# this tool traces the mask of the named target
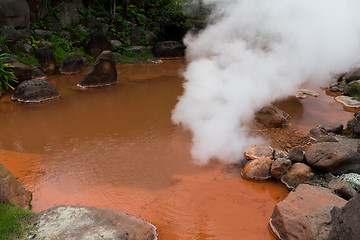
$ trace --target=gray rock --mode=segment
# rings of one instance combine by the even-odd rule
[[[88,29],[92,29],[95,30],[100,28],[101,26],[101,22],[96,19],[95,16],[93,16],[90,12],[87,16],[86,22],[86,26]]]
[[[149,45],[152,46],[153,46],[158,42],[158,38],[153,32],[149,31],[145,31],[146,37],[146,39]]]
[[[313,171],[310,167],[303,163],[295,163],[287,173],[281,177],[281,182],[286,185],[288,189],[293,189],[297,187],[299,185],[303,183],[307,182],[311,180],[315,177],[315,175]]]
[[[342,239],[351,240],[358,240],[360,235],[360,229],[359,225],[360,221],[360,194],[357,194],[356,196],[348,201],[345,206],[341,208],[337,206],[331,211],[332,219],[333,224],[328,237],[329,240],[344,240]]]
[[[292,162],[288,159],[284,158],[277,158],[276,161],[275,159],[271,165],[270,172],[271,172],[271,176],[276,179],[279,179],[291,169]]]
[[[10,60],[10,64],[14,66],[14,73],[19,83],[20,83],[24,81],[32,79],[34,76],[33,70],[28,66],[16,60],[12,60],[11,62]]]
[[[335,100],[341,103],[346,107],[353,108],[360,108],[360,101],[359,101],[352,97],[348,96],[340,95],[342,96],[339,96],[335,97]]]
[[[353,68],[349,70],[342,78],[342,80],[344,80],[347,84],[355,80],[359,80],[360,78],[360,68]]]
[[[110,41],[113,48],[121,47],[122,45],[122,43],[118,40],[112,40]]]
[[[288,156],[284,151],[277,149],[275,149],[274,152],[274,159],[281,158],[288,158]]]
[[[329,172],[333,174],[338,175],[345,173],[352,172],[360,173],[360,154],[354,151],[349,147],[337,142],[324,142],[322,143],[316,143],[309,147],[305,154],[305,158],[308,164],[314,168],[320,171],[325,172]]]
[[[263,180],[270,179],[271,177],[270,171],[270,167],[273,161],[269,158],[265,157],[266,158],[261,158],[248,161],[244,167],[241,172],[241,176],[246,179],[255,180]]]
[[[33,80],[28,80],[21,83],[15,88],[12,98],[13,101],[17,101],[27,103],[33,103],[46,101],[54,99],[59,97],[60,95],[54,87],[49,83],[43,80],[39,79],[31,79]]]
[[[89,72],[85,74],[83,78],[77,85],[79,87],[88,88],[105,86],[118,83],[117,82],[117,71],[115,62],[112,55],[111,51],[105,51],[97,58],[95,63]]]
[[[136,45],[139,44],[142,38],[142,33],[141,29],[138,25],[134,24],[132,27],[131,32],[131,43],[132,45]]]
[[[31,45],[23,43],[24,42],[18,41],[17,41],[15,45],[18,51],[26,54],[32,54],[34,52],[34,48]]]
[[[355,190],[348,182],[344,181],[337,177],[333,176],[332,177],[332,178],[328,185],[328,188],[335,192],[337,194],[347,200],[348,200],[355,196],[356,195],[356,191]]]
[[[327,124],[320,125],[319,128],[324,130],[325,132],[330,133],[337,133],[337,134],[342,132],[343,130],[343,124],[341,123],[325,123]]]
[[[347,128],[351,129],[354,133],[359,134],[360,134],[360,111],[359,111],[354,114],[354,118],[352,119],[347,122]]]
[[[35,34],[36,34],[41,37],[45,38],[50,37],[52,36],[52,32],[44,30],[39,29],[35,29],[37,30],[34,30]]]
[[[304,162],[304,158],[305,158],[304,154],[304,150],[303,150],[302,146],[298,146],[293,148],[288,152],[288,156],[289,160],[290,160],[294,163],[299,162]]]
[[[41,41],[40,43],[39,41],[38,47],[41,48],[45,47],[46,48],[53,48],[55,44],[53,42]]]
[[[41,66],[41,70],[46,74],[51,74],[55,73],[56,69],[56,64],[55,57],[51,49],[50,48],[42,47],[43,48],[38,48],[35,52],[35,57],[38,59]]]
[[[123,212],[111,209],[79,206],[57,206],[42,212],[35,216],[34,221],[38,229],[37,234],[40,239],[54,240],[61,239],[91,239],[98,240],[102,239],[131,240],[157,240],[158,236],[156,228],[152,225],[139,218],[127,214]]]
[[[0,25],[4,25],[16,27],[28,28],[30,25],[30,9],[28,4],[26,0],[4,0],[0,1]]]
[[[77,14],[77,10],[74,4],[70,3],[62,3],[59,5],[60,9],[60,20],[63,26],[66,27],[70,27],[70,26],[79,24],[79,18]]]
[[[320,95],[319,93],[313,90],[309,89],[298,89],[296,93],[295,92],[295,97],[297,98],[304,99],[308,97],[308,96],[317,97]]]
[[[332,193],[331,190],[317,186],[313,186],[305,184],[301,184],[282,201],[278,203],[275,207],[269,223],[272,232],[280,239],[292,240],[307,239],[317,240],[330,239],[329,236],[331,229],[331,223],[332,219],[331,212],[334,206],[343,207],[347,201]]]
[[[112,46],[108,39],[102,34],[100,33],[95,33],[97,32],[89,34],[85,39],[84,38],[83,44],[85,51],[95,58],[97,58],[103,51],[108,50],[112,50]]]
[[[360,189],[360,174],[354,173],[347,173],[339,176],[340,179],[347,182],[357,191],[359,191]]]
[[[136,46],[134,46],[130,48],[125,49],[135,55],[147,54],[151,54],[152,51],[152,47]]]
[[[71,74],[79,72],[83,69],[84,65],[83,59],[82,56],[75,54],[68,57],[64,60],[60,69],[60,72],[64,74]]]
[[[344,91],[346,83],[342,78],[346,73],[339,73],[337,74],[333,74],[329,83],[329,87],[330,91],[335,92],[340,92]]]
[[[12,42],[16,42],[25,38],[16,30],[12,28],[1,28],[0,31],[0,35],[5,37],[7,41]]]
[[[320,128],[316,127],[314,129],[313,127],[310,131],[310,138],[314,139],[315,140],[316,140],[325,136],[327,136],[327,133],[325,132],[326,131]]]
[[[174,41],[165,41],[161,42],[157,42],[154,47],[153,52],[155,57],[166,58],[178,57],[182,57],[183,55],[183,47],[181,43]]]

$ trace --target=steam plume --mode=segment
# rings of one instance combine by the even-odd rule
[[[186,56],[188,63],[184,76],[186,80],[184,84],[185,90],[173,112],[172,121],[191,131],[193,135],[192,155],[200,164],[205,163],[213,157],[226,162],[232,162],[240,159],[246,147],[259,141],[248,136],[248,125],[257,110],[275,100],[292,94],[300,84],[310,79],[318,83],[328,77],[329,72],[346,71],[351,64],[359,61],[360,37],[360,1],[356,0],[208,0],[204,3],[210,4],[213,10],[206,29],[197,35],[189,33],[184,40],[187,47]]]

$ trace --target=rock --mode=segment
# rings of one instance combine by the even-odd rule
[[[330,239],[328,238],[331,228],[330,224],[332,220],[331,211],[334,206],[342,207],[346,204],[346,200],[343,199],[332,193],[331,190],[317,186],[313,186],[305,184],[300,184],[294,192],[290,192],[287,198],[277,204],[275,207],[269,223],[272,232],[280,239],[292,240],[307,239],[317,240]]]
[[[353,68],[349,70],[342,78],[342,80],[344,80],[347,84],[353,81],[358,80],[360,79],[360,68]]]
[[[329,190],[330,189],[340,196],[347,200],[348,200],[356,195],[356,191],[349,183],[338,178],[334,176],[332,176],[331,180],[328,185]]]
[[[337,134],[342,133],[343,129],[343,124],[339,123],[328,123],[321,125],[318,127],[328,133],[335,133]]]
[[[275,149],[274,152],[274,159],[281,158],[288,158],[288,156],[284,151],[277,149]]]
[[[71,43],[73,47],[78,48],[80,48],[82,46],[82,42],[80,41],[74,41]]]
[[[351,129],[354,133],[359,134],[360,134],[360,111],[359,111],[354,114],[354,118],[352,119],[347,122],[347,128]]]
[[[297,187],[299,185],[308,181],[309,181],[315,177],[315,175],[310,167],[303,163],[297,163],[293,164],[290,170],[281,178],[281,182],[286,185],[288,189],[292,189]]]
[[[38,59],[41,66],[41,70],[46,74],[52,74],[55,72],[56,68],[56,64],[55,57],[51,49],[44,47],[40,48],[38,48],[35,52],[35,57]]]
[[[127,51],[132,53],[133,55],[150,54],[151,54],[152,50],[152,47],[136,46],[134,46],[126,49]]]
[[[90,34],[84,39],[83,44],[86,52],[93,56],[95,58],[97,58],[103,51],[108,50],[112,50],[112,46],[110,42],[108,40],[103,34],[94,32]]]
[[[142,33],[141,29],[138,25],[134,24],[131,30],[131,43],[132,45],[136,45],[139,44],[142,38]]]
[[[17,205],[23,208],[31,208],[30,201],[31,203],[31,192],[27,191],[16,179],[7,168],[0,163],[0,202],[10,204]]]
[[[111,41],[112,48],[118,48],[122,46],[122,43],[118,40],[111,40],[110,43]]]
[[[26,54],[32,54],[34,52],[34,48],[31,45],[23,43],[24,42],[18,41],[17,41],[15,45],[18,51]]]
[[[91,87],[98,87],[105,86],[118,83],[117,82],[117,73],[115,61],[114,61],[112,53],[109,51],[105,51],[97,58],[95,63],[89,72],[85,74],[83,78],[77,86],[80,87],[86,88]]]
[[[146,37],[147,43],[148,41],[149,46],[153,46],[158,42],[158,38],[153,32],[149,31],[145,31]]]
[[[101,239],[134,240],[158,240],[157,228],[141,219],[116,210],[104,208],[77,206],[57,206],[46,210],[36,215],[34,221],[38,229],[37,232],[39,239],[55,240],[59,239],[92,239],[97,240]]]
[[[249,147],[248,147],[245,152],[245,157],[250,160],[254,159],[265,158],[270,158],[272,159],[274,155],[274,150],[271,146],[267,145],[253,145]]]
[[[345,206],[341,208],[337,206],[331,211],[332,219],[333,224],[328,237],[329,240],[340,240],[344,239],[349,240],[358,240],[360,235],[360,229],[359,225],[360,221],[360,213],[359,215],[360,207],[360,194],[357,194],[356,196],[348,201]]]
[[[59,37],[64,38],[68,40],[72,39],[71,38],[71,34],[67,31],[62,31],[59,33]]]
[[[52,16],[50,16],[50,20],[51,30],[56,32],[60,32],[62,30],[62,26],[59,20],[56,18]]]
[[[270,167],[272,163],[272,159],[265,157],[266,158],[261,158],[248,161],[242,170],[241,175],[243,178],[253,180],[265,180],[271,178],[270,171]]]
[[[79,24],[79,18],[77,14],[77,10],[74,4],[70,3],[62,3],[59,5],[60,9],[60,20],[63,26],[66,27],[70,27],[70,26]]]
[[[31,79],[33,80],[28,80],[21,83],[15,88],[12,98],[12,100],[22,102],[30,103],[41,102],[51,100],[59,97],[60,96],[56,89],[49,83],[43,80],[39,79]]]
[[[14,66],[14,74],[16,77],[19,83],[23,82],[24,81],[32,79],[34,75],[33,72],[33,70],[28,66],[16,60],[14,60],[9,63]]]
[[[330,91],[335,92],[340,92],[344,91],[344,90],[346,83],[346,82],[342,80],[342,77],[347,73],[341,73],[337,74],[333,74],[329,83],[329,87]]]
[[[315,143],[326,142],[338,142],[338,141],[334,136],[330,136],[326,135],[328,136],[323,136],[315,140]]]
[[[356,99],[357,100],[359,100],[360,96],[360,80],[354,80],[346,85],[344,90],[343,93],[344,95],[352,97]]]
[[[101,26],[101,22],[99,22],[90,12],[87,16],[86,21],[86,27],[89,29],[93,29],[95,30],[100,28]]]
[[[154,57],[167,58],[178,57],[182,57],[183,55],[183,49],[182,44],[176,41],[165,41],[161,42],[157,42],[154,46],[153,51]]]
[[[313,127],[310,131],[310,138],[314,140],[318,139],[322,137],[327,136],[327,133],[325,132],[326,131],[320,128],[316,127],[314,129]]]
[[[339,176],[340,179],[347,182],[357,191],[359,191],[360,189],[360,174],[352,173],[347,173]]]
[[[46,77],[45,73],[40,70],[39,68],[35,67],[36,68],[32,68],[33,74],[33,78],[39,78],[41,79]]]
[[[16,42],[23,39],[23,36],[16,30],[12,28],[1,28],[0,31],[0,35],[5,37],[7,41],[12,42]]]
[[[303,146],[299,146],[292,148],[288,153],[288,158],[294,163],[299,162],[303,162],[305,157],[304,155],[304,151],[302,147]]]
[[[52,36],[52,32],[44,30],[39,29],[35,29],[37,30],[34,30],[35,34],[36,34],[41,37],[46,38],[50,37]]]
[[[0,1],[0,25],[4,25],[23,28],[26,28],[30,27],[30,9],[28,4],[26,0],[4,0]]]
[[[352,97],[342,95],[340,96],[335,97],[335,100],[341,103],[346,107],[353,108],[360,108],[360,101],[359,101]]]
[[[298,89],[296,93],[295,92],[295,97],[297,98],[304,99],[308,97],[308,96],[317,97],[320,95],[319,93],[313,90],[309,89]]]
[[[285,114],[286,113],[274,106],[266,106],[268,107],[264,107],[257,112],[255,114],[255,118],[258,122],[262,123],[265,127],[270,128],[275,128],[280,127],[287,124],[288,123],[285,116],[284,117]]]
[[[81,35],[87,35],[88,33],[86,29],[81,25],[79,24],[77,27],[78,30]]]
[[[283,158],[276,158],[278,159],[274,160],[272,164],[270,169],[271,175],[273,178],[277,179],[281,178],[284,174],[286,174],[291,167],[292,163],[289,159]]]
[[[360,173],[360,154],[356,152],[349,147],[345,146],[340,143],[336,142],[324,142],[322,143],[316,143],[309,147],[305,154],[305,158],[308,164],[314,168],[320,171],[325,172],[329,172],[333,174],[338,175],[345,173],[352,172]]]
[[[52,42],[42,41],[38,43],[38,47],[41,48],[45,47],[46,48],[53,48],[55,44]]]
[[[82,56],[75,54],[68,57],[64,60],[60,69],[60,72],[64,74],[71,74],[79,72],[83,69],[84,65],[83,59]]]

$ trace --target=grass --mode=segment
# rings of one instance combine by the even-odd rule
[[[144,52],[140,54],[137,54],[135,55],[129,52],[127,52],[122,55],[120,59],[114,59],[117,60],[123,63],[129,63],[136,62],[147,59],[152,59],[154,58],[152,54],[147,52]]]
[[[6,204],[0,204],[0,240],[12,240],[16,239],[23,240],[28,239],[28,236],[34,232],[35,228],[31,223],[31,218],[35,213],[30,210],[23,209],[17,206]]]
[[[39,63],[39,62],[35,56],[30,55],[30,56],[20,54],[17,56],[17,60],[31,67],[36,67]]]
[[[344,94],[350,96],[356,99],[356,100],[360,100],[360,82],[358,81],[354,81],[350,83],[346,86],[344,93],[346,93]]]

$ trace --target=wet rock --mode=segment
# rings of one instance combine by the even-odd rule
[[[334,206],[342,207],[346,204],[346,200],[343,199],[332,193],[331,190],[317,186],[313,186],[305,184],[300,184],[294,192],[290,192],[287,198],[277,204],[275,207],[269,223],[272,232],[280,239],[294,240],[305,239],[321,240],[330,238],[328,237],[331,229],[331,222],[332,220],[331,211]]]
[[[347,173],[339,176],[340,179],[349,183],[356,191],[360,191],[360,174],[354,173]]]
[[[66,27],[70,27],[70,26],[79,24],[79,18],[77,14],[77,10],[74,4],[70,3],[62,3],[59,5],[60,9],[60,20],[63,26]]]
[[[316,143],[309,147],[305,154],[305,158],[307,163],[314,168],[320,171],[325,172],[329,172],[333,174],[338,175],[345,173],[352,172],[360,173],[360,154],[356,152],[349,147],[337,142],[324,142],[322,143]]]
[[[157,42],[154,46],[153,51],[154,57],[167,58],[178,57],[182,57],[183,55],[183,49],[182,44],[176,41],[164,41],[160,42]]]
[[[360,221],[360,216],[359,212],[360,208],[360,194],[357,194],[356,196],[348,201],[345,206],[341,208],[337,206],[331,211],[332,219],[333,224],[328,237],[329,240],[340,240],[344,239],[349,240],[358,240],[360,235],[360,229],[359,225]]]
[[[35,57],[38,59],[41,66],[41,70],[46,74],[51,74],[55,73],[56,69],[56,64],[55,57],[51,49],[44,47],[40,48],[35,51]]]
[[[156,36],[153,32],[149,31],[145,31],[146,37],[146,39],[148,43],[150,46],[154,46],[156,43],[157,41],[158,43],[158,39],[157,34]]]
[[[360,108],[360,101],[359,101],[352,97],[348,96],[340,95],[342,96],[339,96],[335,97],[335,100],[341,103],[346,107],[353,108]]]
[[[4,0],[0,1],[0,25],[5,25],[9,26],[26,28],[30,27],[30,9],[28,4],[26,0]]]
[[[32,68],[16,60],[14,60],[10,62],[14,67],[14,74],[16,77],[19,83],[20,83],[24,81],[32,79],[34,75],[33,72]]]
[[[44,78],[46,77],[45,73],[41,71],[42,70],[36,67],[34,68],[32,68],[33,74],[33,78],[40,78],[38,79]]]
[[[123,212],[111,209],[91,207],[75,206],[57,206],[42,212],[35,216],[34,221],[38,229],[37,234],[40,239],[43,238],[50,240],[62,239],[112,239],[143,240],[157,240],[158,238],[156,227],[139,218],[127,214]]]
[[[304,151],[302,146],[298,146],[293,148],[288,152],[288,158],[294,163],[299,162],[303,162],[305,157],[304,155]]]
[[[265,180],[271,178],[270,169],[270,167],[272,163],[272,159],[265,157],[266,158],[261,158],[248,161],[242,170],[241,175],[243,178],[253,180]]]
[[[100,33],[91,33],[84,39],[83,44],[86,52],[88,53],[95,58],[97,58],[103,51],[108,50],[112,50],[112,45],[104,35]]]
[[[35,31],[34,29],[35,34],[36,34],[41,37],[45,38],[50,37],[52,36],[52,32],[40,29],[36,29]]]
[[[264,125],[265,127],[270,128],[275,128],[280,127],[287,124],[286,116],[288,116],[288,114],[274,106],[266,106],[268,107],[264,107],[258,111],[255,115],[255,119]]]
[[[130,40],[132,45],[136,45],[139,44],[142,38],[142,33],[141,29],[138,25],[134,24],[132,27],[131,32],[131,40]]]
[[[289,159],[283,158],[277,158],[277,159],[272,162],[270,170],[272,178],[278,179],[288,172],[291,167],[292,163]]]
[[[358,80],[360,79],[360,68],[353,68],[349,70],[342,78],[342,80],[344,80],[347,84],[353,81]]]
[[[98,87],[105,86],[118,83],[117,82],[117,73],[115,61],[114,61],[112,53],[109,51],[105,51],[97,58],[95,63],[89,72],[85,74],[83,78],[77,86],[86,88],[89,87]]]
[[[267,145],[253,145],[249,147],[248,147],[245,152],[245,156],[246,158],[251,160],[253,159],[266,158],[270,158],[272,159],[274,155],[274,150],[271,146]]]
[[[341,123],[328,123],[321,125],[318,127],[328,133],[335,133],[337,134],[342,133],[343,129],[343,124]]]
[[[331,180],[328,185],[329,190],[330,189],[340,196],[347,200],[348,200],[356,195],[356,191],[355,190],[349,183],[338,178],[334,176],[332,176]]]
[[[307,165],[303,163],[296,163],[294,164],[293,164],[290,170],[281,178],[281,182],[286,185],[288,189],[292,189],[297,187],[299,185],[308,181],[309,181],[315,177],[315,175],[312,169]]]
[[[72,55],[68,57],[64,60],[60,69],[60,72],[64,74],[73,74],[79,72],[83,69],[84,65],[83,59],[82,56],[75,54]]]
[[[296,93],[295,92],[295,97],[297,98],[304,99],[308,97],[308,96],[317,97],[320,95],[319,93],[313,90],[309,89],[298,89]]]
[[[354,133],[359,134],[360,134],[360,111],[359,111],[354,114],[354,118],[352,119],[347,122],[347,128],[351,129]]]
[[[57,98],[60,96],[56,89],[49,83],[43,80],[39,79],[31,79],[33,80],[28,80],[21,83],[15,88],[12,98],[12,100],[22,102],[31,103],[47,101],[52,99]]]
[[[310,131],[310,138],[312,138],[314,140],[318,139],[322,137],[327,136],[327,133],[325,132],[326,131],[320,128],[316,127],[314,129],[313,127]]]
[[[31,199],[31,193],[24,188],[16,179],[7,168],[0,163],[0,202],[16,205],[17,205],[23,208],[29,208],[32,206],[30,205]]]

